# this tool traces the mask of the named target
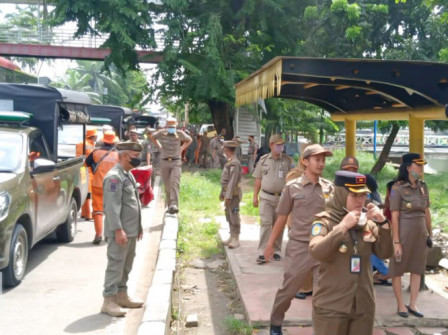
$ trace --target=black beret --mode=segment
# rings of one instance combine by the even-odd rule
[[[335,186],[345,187],[347,189],[351,192],[356,193],[370,193],[370,191],[366,184],[367,180],[366,176],[362,174],[357,173],[348,171],[337,171],[335,174]]]
[[[424,165],[427,163],[421,155],[417,153],[407,153],[402,156],[402,163],[405,164],[410,164],[415,163],[420,165]]]

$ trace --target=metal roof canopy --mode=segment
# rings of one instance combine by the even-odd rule
[[[356,120],[408,120],[410,132],[410,151],[424,153],[424,120],[446,120],[448,116],[448,64],[431,62],[360,59],[276,57],[245,79],[235,85],[237,106],[256,102],[260,99],[276,97],[302,100],[319,106],[331,113],[333,121],[345,121],[346,135],[346,155],[355,155],[356,133]]]
[[[331,113],[334,120],[340,121],[348,117],[358,114],[354,119],[373,120],[392,119],[397,120],[396,115],[392,118],[386,115],[392,113],[407,113],[422,110],[426,111],[424,119],[446,119],[448,115],[446,109],[448,101],[448,64],[440,63],[416,61],[397,61],[362,59],[339,59],[317,58],[276,57],[245,79],[235,85],[236,91],[236,104],[241,105],[255,102],[259,99],[274,97],[296,99],[305,101],[319,106]],[[404,114],[401,119],[409,119]]]

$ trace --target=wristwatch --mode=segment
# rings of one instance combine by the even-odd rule
[[[375,221],[376,224],[380,226],[384,225],[385,224],[389,223],[389,221],[386,217],[385,220],[381,222],[377,222]]]

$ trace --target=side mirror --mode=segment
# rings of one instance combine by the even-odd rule
[[[36,158],[32,163],[33,168],[32,170],[32,174],[37,174],[42,173],[55,171],[56,169],[56,163],[50,160],[42,158]]]

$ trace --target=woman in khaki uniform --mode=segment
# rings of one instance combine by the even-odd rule
[[[418,317],[423,317],[416,307],[416,301],[420,286],[421,275],[425,272],[427,253],[427,239],[432,237],[431,219],[429,207],[430,203],[427,186],[421,179],[423,175],[423,165],[427,163],[418,153],[409,153],[402,156],[402,160],[397,181],[393,186],[389,197],[393,235],[394,255],[390,262],[390,272],[394,291],[397,302],[398,315],[402,317],[408,317],[408,312]],[[405,272],[410,272],[410,303],[405,306],[402,298],[401,277]]]
[[[362,212],[366,199],[366,195],[370,192],[366,185],[366,177],[362,174],[346,171],[337,171],[335,177],[335,188],[334,193],[325,205],[326,211],[316,215],[312,226],[309,249],[311,256],[320,262],[320,268],[318,280],[313,296],[313,310],[312,314],[314,331],[314,335],[367,335],[372,334],[374,325],[375,303],[370,257],[372,252],[381,258],[389,258],[393,253],[392,239],[389,223],[379,208],[372,203],[367,204],[367,213]]]

